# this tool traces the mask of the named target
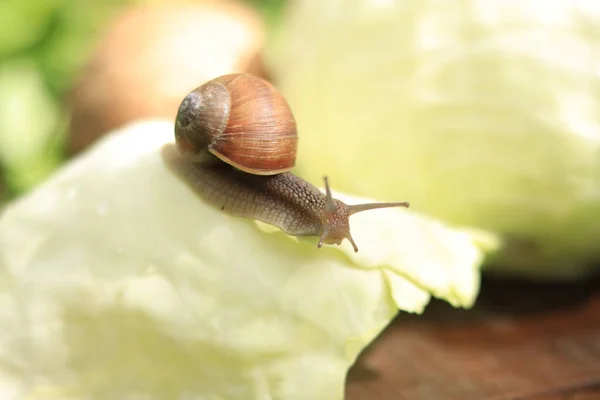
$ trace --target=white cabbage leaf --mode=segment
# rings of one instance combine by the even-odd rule
[[[298,148],[300,156],[296,170],[314,184],[325,170],[340,191],[387,200],[405,196],[418,206],[421,212],[450,224],[491,231],[504,237],[502,251],[486,260],[486,266],[498,273],[552,279],[583,278],[598,269],[600,257],[600,106],[597,87],[600,82],[600,1],[470,0],[459,2],[371,0],[299,0],[292,2],[276,43],[271,43],[270,56],[277,83],[293,109],[303,136]]]
[[[87,152],[63,167],[45,183],[6,208],[0,218],[0,397],[4,399],[249,399],[343,399],[345,375],[359,354],[401,310],[420,314],[433,294],[458,307],[471,307],[477,295],[483,251],[474,236],[404,209],[384,209],[356,215],[351,221],[354,237],[361,249],[357,255],[348,244],[316,248],[317,238],[298,240],[244,218],[232,217],[204,203],[165,164],[160,151],[174,140],[172,122],[158,120],[136,122],[112,133]],[[370,200],[335,193],[350,203]]]

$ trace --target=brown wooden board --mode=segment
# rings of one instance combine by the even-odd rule
[[[438,301],[432,302],[423,316],[401,314],[361,356],[349,373],[346,400],[517,400],[600,400],[600,280],[591,280],[582,284],[546,284],[486,279],[482,286],[482,291],[475,308],[471,310],[458,310]]]

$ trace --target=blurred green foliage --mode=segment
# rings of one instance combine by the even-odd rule
[[[124,7],[136,4],[157,2],[162,0],[1,0],[0,8],[0,203],[26,191],[46,177],[65,160],[64,145],[68,128],[68,117],[65,105],[65,99],[77,75],[88,59],[100,34],[114,16]],[[259,11],[264,17],[269,26],[273,26],[286,0],[245,0],[245,2]]]
[[[95,1],[65,0],[3,0],[0,4],[0,105],[0,166],[3,172],[6,199],[25,191],[45,177],[64,160],[62,144],[66,136],[67,122],[67,113],[64,107],[64,100],[78,72],[89,57],[96,39],[109,20],[121,7],[140,1],[128,0],[99,0]]]

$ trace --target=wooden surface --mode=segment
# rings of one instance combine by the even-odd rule
[[[482,293],[475,308],[469,311],[453,309],[442,302],[432,302],[423,316],[400,315],[362,355],[349,374],[347,388],[347,400],[587,400],[600,400],[600,280],[590,280],[584,284],[540,284],[486,280],[482,287]]]

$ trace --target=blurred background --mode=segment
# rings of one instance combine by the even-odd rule
[[[188,91],[216,73],[224,73],[226,69],[244,70],[263,44],[264,30],[277,23],[285,0],[242,0],[238,2],[200,1],[186,3],[155,0],[7,0],[0,3],[0,166],[1,170],[0,191],[4,202],[27,191],[46,177],[69,157],[82,149],[98,135],[131,119],[166,114],[161,99],[148,100],[149,105],[127,103],[126,107],[139,109],[116,110],[128,101],[134,102],[157,89],[157,80],[166,80],[182,71],[191,71],[192,76],[185,80],[183,92]],[[129,86],[120,93],[107,86],[129,78]],[[195,35],[186,49],[174,48],[189,33]],[[161,86],[180,95],[178,83],[162,82]],[[156,85],[138,96],[130,93],[143,90],[144,85]],[[182,64],[179,70],[167,63]],[[219,53],[206,56],[201,51]],[[204,60],[212,58],[212,67]],[[212,30],[213,35],[201,37]],[[216,44],[207,46],[208,39]],[[106,104],[115,102],[114,109]],[[135,79],[137,73],[144,75]]]
[[[498,239],[498,251],[491,252],[485,265],[482,295],[475,311],[463,312],[435,303],[426,314],[432,317],[393,325],[370,353],[351,372],[351,398],[367,398],[365,390],[410,390],[416,379],[428,379],[437,372],[437,391],[405,398],[433,398],[459,382],[457,371],[465,377],[464,394],[476,381],[490,397],[517,387],[522,395],[550,388],[600,384],[600,314],[597,276],[600,255],[600,3],[588,1],[494,0],[427,1],[415,0],[239,0],[235,1],[85,0],[1,0],[0,5],[0,206],[30,191],[64,163],[86,149],[103,134],[137,118],[174,118],[180,100],[193,88],[220,74],[247,71],[273,81],[285,94],[298,121],[300,140],[298,173],[317,184],[326,171],[337,190],[383,200],[410,200],[413,210]],[[426,366],[411,372],[404,367],[415,361],[417,350],[432,357]],[[547,371],[540,372],[538,359],[552,362]],[[509,283],[486,279],[498,275],[510,277]]]
[[[156,0],[5,0],[0,3],[0,184],[3,203],[27,192],[71,157],[82,151],[103,134],[136,119],[159,117],[173,119],[181,99],[191,90],[213,77],[232,72],[251,72],[274,82],[287,98],[297,119],[300,137],[297,172],[316,185],[327,172],[338,191],[389,201],[410,200],[413,210],[500,240],[486,262],[487,271],[536,278],[580,280],[595,272],[600,258],[600,133],[599,80],[600,7],[593,2],[558,0],[549,5],[542,1],[492,0],[431,1],[371,0],[206,0],[169,2]]]

